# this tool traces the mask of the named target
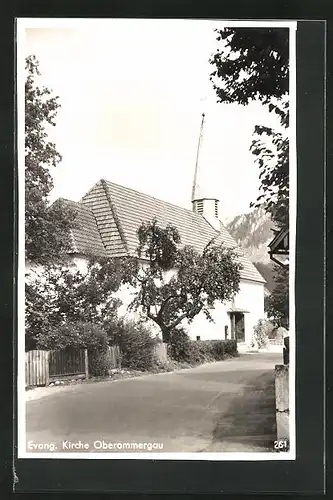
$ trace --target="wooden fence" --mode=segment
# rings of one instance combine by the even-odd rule
[[[55,351],[50,351],[49,358],[49,375],[50,379],[56,379],[61,377],[65,377],[81,375],[87,375],[87,351],[83,349],[66,348],[66,349]]]
[[[121,355],[120,351],[119,346],[108,346],[108,359],[109,369],[111,369],[120,368],[121,364]]]
[[[53,351],[33,350],[26,352],[25,367],[25,372],[26,378],[25,383],[26,387],[41,386],[48,385],[50,381],[61,378],[82,375],[88,378],[88,358],[86,350],[64,349],[65,350]]]
[[[87,350],[81,349],[67,348],[67,349],[56,351],[50,351],[34,350],[26,352],[25,368],[26,376],[26,387],[41,386],[48,385],[50,381],[63,378],[72,377],[84,376],[88,379],[88,354]],[[108,346],[108,359],[109,369],[121,368],[121,354],[119,346]],[[160,362],[168,362],[167,348],[167,344],[160,343],[155,346],[155,355]]]
[[[39,386],[48,385],[49,381],[49,352],[41,350],[32,350],[25,353],[25,361],[26,386]]]

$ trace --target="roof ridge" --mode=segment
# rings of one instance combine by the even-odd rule
[[[56,199],[54,203],[59,200],[69,203],[74,204],[91,212],[92,213],[93,213],[92,209],[82,202],[82,200],[78,201],[71,200],[67,198],[60,197]]]
[[[84,205],[84,203],[83,199],[91,192],[100,184],[102,184],[102,181],[105,179],[100,179],[98,182],[94,183],[94,184],[80,199],[79,203],[83,203]]]
[[[79,203],[77,202],[76,202],[73,200],[63,197],[59,196],[61,197],[58,197],[55,201],[61,200],[64,201],[68,201],[74,203]]]
[[[127,241],[122,227],[121,222],[118,216],[116,208],[113,202],[112,201],[110,194],[108,191],[107,180],[106,182],[103,178],[100,182],[105,193],[107,200],[108,203],[110,207],[112,215],[116,225],[122,242],[124,246],[126,252],[129,254]]]

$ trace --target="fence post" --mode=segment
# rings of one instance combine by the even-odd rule
[[[117,346],[115,346],[115,350],[116,356],[115,354],[116,363],[116,367],[119,369],[121,369],[121,362],[122,358],[120,348],[117,344]]]
[[[87,380],[89,377],[88,360],[88,350],[86,349],[84,350],[85,360],[85,376]]]
[[[44,360],[45,372],[45,386],[48,386],[49,384],[49,360],[50,352],[48,351],[46,351]]]

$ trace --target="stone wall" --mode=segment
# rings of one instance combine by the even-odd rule
[[[289,365],[275,365],[275,386],[276,408],[277,439],[280,440],[286,439],[289,440]]]

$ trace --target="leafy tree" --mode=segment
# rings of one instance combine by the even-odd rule
[[[239,290],[240,272],[241,267],[237,260],[237,256],[232,249],[228,249],[221,245],[215,245],[212,240],[200,255],[191,246],[180,247],[181,240],[176,228],[170,225],[165,228],[159,227],[155,219],[148,223],[143,223],[138,231],[139,242],[138,256],[129,260],[124,280],[134,287],[134,298],[130,306],[131,309],[138,310],[147,318],[151,319],[160,327],[164,341],[169,342],[171,334],[182,321],[186,319],[191,322],[195,316],[202,311],[206,316],[208,320],[213,321],[209,310],[214,306],[215,300],[223,302],[231,299]],[[142,266],[142,258],[145,262]]]
[[[267,346],[269,340],[268,333],[269,330],[271,325],[267,320],[263,319],[259,319],[255,326],[254,326],[252,339],[251,342],[252,346],[259,348],[259,349],[264,348]]]
[[[116,311],[121,301],[114,296],[121,283],[121,274],[119,270],[119,265],[108,263],[107,273],[104,267],[92,259],[88,266],[87,272],[83,273],[73,268],[63,268],[59,266],[46,267],[41,274],[37,271],[29,276],[26,282],[26,345],[27,349],[48,345],[51,341],[55,346],[57,339],[59,349],[66,342],[62,336],[60,327],[70,324],[85,323],[95,323],[103,326],[104,322],[116,315]]]
[[[272,319],[276,326],[281,326],[287,329],[289,328],[289,271],[288,267],[275,266],[275,271],[275,277],[274,275],[275,286],[271,294],[267,299],[267,311],[268,317]]]
[[[255,126],[254,139],[250,148],[253,154],[256,155],[260,171],[261,186],[260,188],[261,192],[255,203],[251,203],[251,206],[258,207],[263,205],[277,227],[282,228],[287,227],[289,222],[289,142],[288,138],[284,133],[274,131],[271,127]]]
[[[38,336],[38,349],[53,350],[65,349],[69,347],[76,349],[86,348],[92,350],[104,351],[107,349],[108,339],[106,331],[99,325],[89,322],[69,322],[65,324],[61,324],[53,328],[49,331],[47,336]]]
[[[263,207],[271,216],[272,220],[278,228],[288,227],[289,221],[289,141],[288,137],[289,117],[289,30],[284,28],[233,28],[227,28],[223,30],[217,30],[217,40],[222,46],[210,60],[215,69],[210,76],[219,102],[247,105],[251,101],[258,100],[268,107],[269,111],[276,114],[280,120],[281,131],[259,125],[255,127],[253,140],[250,149],[255,156],[260,172],[260,193],[255,203],[251,203],[252,207]],[[289,307],[288,286],[288,269],[276,268],[274,274],[275,286],[271,296],[266,299],[268,310],[277,323],[285,326],[288,322]]]
[[[289,122],[289,104],[288,100],[289,84],[289,47],[288,28],[227,28],[222,30],[217,30],[217,40],[223,45],[209,61],[215,68],[210,77],[219,102],[235,103],[246,105],[251,101],[258,100],[269,106],[269,111],[278,114],[282,128],[282,132],[258,125],[255,128],[253,142],[250,149],[256,157],[260,169],[261,191],[256,203],[250,204],[255,207],[263,206],[271,215],[274,222],[281,228],[288,223],[289,195],[289,142],[284,130],[288,128]]]
[[[253,100],[258,99],[264,103],[269,103],[273,97],[279,99],[288,93],[289,77],[289,49],[288,28],[226,28],[221,30],[216,30],[218,42],[221,42],[221,47],[211,59],[210,62],[215,68],[211,75],[211,80],[220,102],[231,103],[235,102],[246,105]]]
[[[75,218],[75,212],[60,201],[50,207],[48,198],[53,186],[51,171],[60,161],[61,157],[53,143],[49,141],[47,131],[50,126],[55,126],[55,120],[59,106],[58,97],[51,96],[51,92],[47,87],[40,88],[36,82],[40,74],[38,62],[34,56],[29,56],[26,60],[26,69],[27,75],[25,85],[25,239],[26,259],[32,262],[44,264],[48,262],[58,260],[64,257],[70,248],[69,230]]]

